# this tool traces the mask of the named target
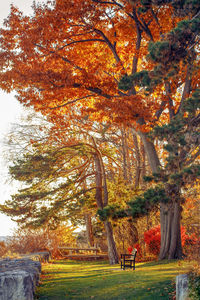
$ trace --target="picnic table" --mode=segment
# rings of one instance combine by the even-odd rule
[[[77,254],[82,254],[87,252],[88,253],[94,253],[96,256],[99,251],[100,251],[99,248],[93,247],[83,248],[85,247],[79,248],[81,247],[69,247],[62,246],[58,247],[59,250],[63,252],[67,252],[70,254],[68,255]]]

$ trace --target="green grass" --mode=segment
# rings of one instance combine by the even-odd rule
[[[119,265],[111,266],[106,262],[80,262],[59,260],[61,261],[55,261],[49,264],[44,264],[42,268],[41,284],[37,290],[37,299],[42,300],[54,300],[75,299],[84,300],[88,299],[101,300],[128,300],[132,299],[137,300],[145,300],[172,299],[174,295],[175,285],[175,276],[181,273],[187,272],[189,265],[183,261],[168,261],[158,262],[136,263],[136,271],[126,269],[125,271],[121,270]]]

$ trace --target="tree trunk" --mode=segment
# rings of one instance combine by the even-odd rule
[[[159,259],[179,259],[183,257],[181,242],[181,230],[180,226],[181,208],[180,202],[172,202],[174,203],[169,203],[165,204],[161,203],[160,209],[161,217],[161,247],[160,252]]]
[[[147,154],[147,158],[152,171],[154,173],[158,172],[158,169],[160,165],[160,162],[154,145],[147,137],[145,133],[140,132],[139,134],[142,140],[146,154]]]
[[[139,241],[139,236],[137,228],[133,223],[133,222],[128,221],[129,225],[128,223],[129,227],[128,225],[127,228],[128,235],[130,239],[130,245],[133,245]]]
[[[123,166],[123,176],[125,180],[126,181],[130,183],[132,182],[131,168],[129,152],[128,145],[128,133],[127,131],[123,126],[121,130],[122,148]]]
[[[144,176],[146,176],[146,155],[143,143],[141,141],[140,150],[141,148],[142,163],[141,178],[142,179],[141,182],[141,187],[144,189],[146,185],[146,184],[144,180]]]
[[[116,245],[113,236],[113,232],[111,223],[109,221],[105,221],[104,223],[106,234],[108,246],[108,252],[109,262],[111,265],[119,263],[118,262],[118,254],[116,249]]]
[[[176,192],[176,200],[173,196],[171,202],[165,203],[165,204],[161,202],[160,207],[160,212],[161,234],[161,245],[159,259],[181,259],[183,254],[182,252],[180,223],[181,217],[181,207],[179,193],[178,189]],[[151,141],[148,140],[145,133],[139,132],[144,145],[145,151],[146,152],[149,164],[153,173],[157,172],[160,165],[159,159],[154,145]],[[167,190],[169,197],[171,191]]]
[[[107,204],[108,206],[108,194],[106,180],[106,176],[102,159],[101,154],[98,150],[95,142],[93,138],[93,144],[96,149],[96,151],[94,154],[95,171],[96,191],[96,196],[95,194],[96,199],[97,207],[101,209],[103,209]],[[117,264],[118,262],[118,256],[115,242],[113,236],[113,232],[111,223],[109,221],[105,221],[104,223],[107,240],[108,246],[108,252],[109,260],[110,264]]]
[[[139,148],[138,141],[136,134],[134,132],[132,133],[134,145],[135,151],[136,165],[135,182],[135,188],[139,188],[140,184],[141,170],[141,160]]]
[[[125,137],[126,139],[125,133],[125,129],[123,128],[121,129],[122,141],[122,149],[123,165],[123,176],[126,182],[127,180],[128,182],[128,173],[127,162],[127,158],[125,146]]]
[[[94,239],[91,220],[91,215],[88,213],[86,213],[85,216],[86,232],[87,242],[89,247],[94,247]]]

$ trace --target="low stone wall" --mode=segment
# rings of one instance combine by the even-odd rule
[[[34,300],[34,295],[36,284],[37,286],[39,282],[39,278],[41,271],[41,264],[39,261],[35,261],[25,258],[27,259],[8,259],[0,260],[0,300]]]

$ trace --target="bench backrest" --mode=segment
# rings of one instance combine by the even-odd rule
[[[135,247],[132,252],[133,257],[135,258],[137,253],[137,249]]]

